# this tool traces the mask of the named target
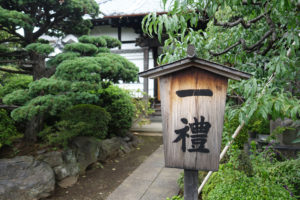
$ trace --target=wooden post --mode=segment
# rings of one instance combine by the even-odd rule
[[[184,172],[184,200],[198,200],[198,170],[189,170],[185,169]]]
[[[144,48],[144,69],[145,71],[149,69],[149,48],[145,47],[147,48]],[[149,83],[148,78],[144,78],[143,86],[143,90],[145,94],[144,97],[146,99],[147,99],[149,90]]]

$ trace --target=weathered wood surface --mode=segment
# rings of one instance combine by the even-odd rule
[[[144,70],[148,70],[149,68],[149,48],[144,48],[143,56]],[[149,81],[147,77],[144,78],[143,87],[143,92],[145,93],[144,97],[147,97],[148,96],[149,88]]]
[[[196,170],[184,170],[184,200],[198,200],[198,181],[199,183],[198,176],[198,171]]]
[[[166,76],[160,77],[160,85],[162,109],[163,127],[163,133],[165,160],[165,166],[167,167],[197,170],[204,170],[217,171],[219,164],[219,158],[221,143],[221,137],[223,129],[223,123],[227,86],[227,78],[212,73],[198,68],[189,68],[179,72],[175,72]],[[194,116],[200,120],[201,116],[205,116],[205,121],[210,123],[211,127],[208,133],[205,148],[209,149],[209,153],[197,152],[183,152],[181,148],[182,142],[174,143],[173,142],[178,136],[174,131],[185,127],[185,124],[182,123],[181,118],[186,118],[189,123],[194,123]],[[176,95],[176,91],[181,90],[188,90],[190,89],[208,89],[213,92],[213,96],[202,96],[180,97]],[[186,138],[186,145],[187,149],[190,149],[192,145],[190,138]],[[191,135],[191,131],[189,130],[188,134]]]

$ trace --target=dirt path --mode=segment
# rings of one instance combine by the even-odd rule
[[[143,141],[136,149],[122,157],[117,158],[113,160],[107,161],[107,163],[103,164],[103,168],[93,169],[87,171],[85,176],[80,176],[78,182],[73,186],[69,188],[64,189],[57,187],[54,194],[49,198],[43,200],[103,200],[117,187],[121,184],[123,180],[127,178],[138,166],[162,144],[162,137],[139,136]]]

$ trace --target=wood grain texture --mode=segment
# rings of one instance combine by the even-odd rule
[[[186,170],[185,168],[184,173],[184,200],[198,200],[198,181],[199,183],[198,175],[198,171],[196,170]]]
[[[160,77],[160,84],[163,126],[164,153],[165,157],[165,166],[167,167],[197,170],[217,171],[219,164],[219,158],[221,143],[221,137],[223,129],[223,124],[227,85],[227,77],[223,77],[198,68],[191,67],[187,69],[164,76]],[[181,118],[186,118],[189,123],[194,123],[194,116],[200,120],[201,115],[205,117],[205,121],[210,123],[211,127],[208,133],[207,140],[205,144],[205,148],[209,149],[209,153],[182,151],[181,146],[182,142],[174,143],[172,142],[179,136],[174,132],[176,130],[184,128],[185,126],[181,120]],[[213,92],[213,96],[194,96],[182,98],[176,95],[176,91],[181,90],[188,90],[190,89],[208,89]],[[186,138],[186,144],[188,150],[192,148],[191,138]],[[191,136],[191,130],[187,133]]]

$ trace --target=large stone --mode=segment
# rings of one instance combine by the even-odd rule
[[[16,157],[12,159],[0,159],[0,200],[30,200],[43,198],[49,196],[54,189],[55,185],[55,180],[53,171],[51,167],[47,163],[40,161],[35,160],[32,156],[22,156],[20,157]]]
[[[78,176],[70,176],[58,182],[58,185],[63,188],[67,188],[73,186],[78,180]]]
[[[79,164],[77,161],[76,156],[74,151],[70,149],[66,149],[62,154],[62,157],[63,163],[53,168],[55,173],[56,178],[58,181],[62,181],[64,179],[68,177],[78,176],[80,170],[79,165]]]
[[[100,149],[100,141],[93,137],[76,137],[72,142],[71,148],[75,151],[75,152],[77,159],[79,165],[80,173],[81,174],[85,173],[86,168],[90,165],[96,162],[97,162]]]
[[[63,159],[62,154],[64,154],[60,151],[53,151],[51,152],[43,153],[37,156],[36,160],[41,160],[48,163],[52,168],[63,164]]]
[[[106,161],[108,159],[112,159],[120,155],[121,149],[122,144],[123,142],[122,138],[116,137],[113,138],[104,140],[100,142],[100,146],[99,151],[98,160],[102,162]]]

